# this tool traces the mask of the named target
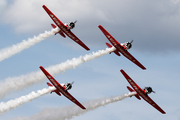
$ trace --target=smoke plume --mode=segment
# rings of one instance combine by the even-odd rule
[[[65,120],[70,119],[75,116],[78,116],[87,112],[91,111],[100,107],[103,106],[119,101],[136,94],[136,92],[128,92],[130,93],[118,96],[106,98],[104,98],[93,100],[83,103],[83,104],[86,108],[86,110],[83,110],[79,108],[79,107],[75,105],[66,107],[56,108],[45,108],[40,112],[30,117],[19,117],[13,120]]]
[[[3,61],[3,60],[8,58],[11,57],[11,56],[16,54],[20,52],[25,49],[27,49],[31,46],[37,43],[38,43],[43,40],[50,36],[59,31],[59,30],[58,26],[57,28],[53,29],[50,31],[45,31],[45,33],[40,34],[36,37],[35,35],[34,38],[29,38],[28,40],[24,40],[20,43],[13,45],[10,47],[5,48],[1,50],[0,51],[0,62]]]
[[[39,90],[35,93],[33,90],[30,94],[23,96],[22,96],[13,100],[11,100],[7,102],[3,103],[5,102],[1,102],[0,105],[0,114],[4,114],[3,113],[12,109],[14,109],[18,107],[19,106],[23,105],[25,103],[30,102],[30,101],[39,97],[43,95],[47,94],[56,89],[55,87],[48,87],[50,88],[45,88],[41,90]]]
[[[8,93],[14,92],[20,90],[22,90],[24,88],[29,87],[35,84],[40,83],[46,80],[46,78],[42,71],[36,71],[38,72],[34,72],[24,75],[22,75],[18,77],[10,77],[1,82],[0,83],[0,97],[1,99],[5,97],[5,95],[10,94]],[[74,69],[78,66],[83,63],[99,57],[104,55],[115,50],[115,48],[113,47],[111,48],[106,48],[106,50],[100,50],[96,52],[91,53],[93,54],[88,54],[84,56],[80,56],[79,58],[74,58],[65,62],[45,68],[51,75],[59,74],[60,72],[64,72],[68,69],[70,69],[74,68]]]

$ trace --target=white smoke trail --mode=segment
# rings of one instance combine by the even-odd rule
[[[107,98],[103,98],[89,101],[90,102],[83,103],[83,104],[86,108],[86,110],[83,110],[79,108],[79,107],[75,105],[66,107],[58,108],[44,108],[41,112],[34,115],[30,117],[20,117],[13,119],[16,120],[65,120],[70,119],[75,116],[78,116],[87,112],[91,111],[100,107],[103,106],[119,101],[136,94],[136,92],[130,92],[130,93],[119,96],[111,97]]]
[[[58,26],[57,28],[53,29],[50,31],[45,31],[45,33],[40,34],[36,37],[35,35],[34,38],[30,38],[27,40],[23,40],[22,42],[15,45],[13,45],[10,47],[5,48],[1,50],[0,51],[0,61],[4,61],[3,60],[8,58],[15,54],[20,52],[25,49],[26,49],[35,44],[38,43],[48,37],[59,31],[59,30]]]
[[[38,72],[33,72],[26,75],[22,75],[18,77],[11,78],[11,77],[4,80],[4,82],[0,82],[0,97],[1,99],[6,95],[9,93],[19,90],[21,90],[26,87],[33,86],[31,85],[36,84],[42,82],[47,79],[46,78],[45,75],[41,72],[43,71],[36,71]],[[67,60],[67,61],[60,64],[59,64],[45,68],[51,75],[53,75],[57,74],[61,72],[64,72],[65,70],[74,68],[74,69],[79,65],[83,63],[91,60],[95,58],[97,58],[115,50],[115,48],[113,47],[111,48],[106,48],[106,50],[100,50],[97,52],[83,56],[81,56],[78,58],[74,58],[71,60]]]
[[[47,94],[56,89],[55,87],[48,87],[50,88],[45,88],[41,90],[38,90],[36,94],[33,90],[30,94],[29,94],[25,96],[22,96],[13,100],[11,100],[5,103],[3,102],[0,103],[0,114],[2,114],[6,112],[7,111],[12,110],[10,109],[14,109],[19,106],[20,106],[25,103],[30,102],[30,101],[39,97],[43,95]]]

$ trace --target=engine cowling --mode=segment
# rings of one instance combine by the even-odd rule
[[[71,83],[67,83],[63,86],[65,86],[65,90],[70,90],[72,88],[72,84]]]
[[[132,44],[129,42],[127,42],[125,46],[128,50],[129,49],[132,47]]]
[[[145,87],[144,89],[146,94],[151,94],[149,93],[154,92],[151,87]]]
[[[69,22],[68,27],[69,29],[73,29],[75,27],[75,23],[73,22]]]
[[[125,49],[126,50],[130,49],[132,46],[133,45],[129,42],[125,42],[123,45]]]
[[[126,42],[122,44],[121,44],[124,48],[126,50],[130,49],[132,46],[132,44],[133,40],[130,42]]]

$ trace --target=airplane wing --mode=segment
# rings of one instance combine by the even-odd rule
[[[41,6],[43,7],[46,12],[47,12],[50,17],[55,23],[59,28],[64,27],[65,27],[63,23],[49,10],[45,5]]]
[[[142,69],[145,70],[146,68],[135,58],[126,50],[119,44],[115,46],[116,49],[127,58],[138,66]]]
[[[111,36],[100,24],[99,26],[98,26],[103,33],[112,44],[116,49],[117,50],[127,58],[141,68],[145,70],[146,68],[137,60],[126,50],[123,48],[124,47],[120,45],[118,41]]]
[[[53,13],[44,5],[42,6],[44,9],[55,23],[64,33],[74,41],[84,48],[84,49],[89,50],[91,50],[77,37],[69,30],[67,28]]]
[[[166,114],[166,112],[161,109],[148,95],[143,95],[145,96],[140,95],[143,99],[155,108],[163,114]],[[141,90],[141,92],[142,92],[142,91]]]
[[[84,49],[89,50],[90,50],[79,38],[74,35],[71,31],[66,28],[63,28],[62,31],[69,37],[74,41],[84,48]]]
[[[154,102],[148,95],[144,94],[143,90],[128,76],[121,68],[120,72],[122,73],[129,83],[137,93],[139,95],[147,102],[159,111],[163,114],[167,114]]]
[[[69,92],[64,90],[64,88],[50,75],[41,65],[40,68],[49,80],[56,88],[59,92],[60,92],[66,97],[77,105],[83,109],[86,109],[83,105],[74,98]]]

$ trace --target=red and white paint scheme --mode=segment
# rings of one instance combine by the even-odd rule
[[[132,46],[133,39],[131,42],[126,42],[121,44],[108,33],[101,25],[98,26],[99,28],[111,43],[116,49],[117,50],[113,51],[116,55],[120,56],[120,53],[123,55],[138,66],[144,70],[146,69],[143,65],[130,54],[127,50],[131,48]],[[105,44],[110,48],[113,47],[108,43]]]
[[[166,112],[164,112],[151,98],[147,95],[153,92],[155,93],[152,89],[151,87],[146,87],[143,89],[140,88],[130,77],[126,74],[124,70],[121,69],[120,71],[127,80],[132,87],[131,89],[128,85],[127,87],[130,92],[136,92],[136,94],[134,95],[137,99],[141,100],[140,96],[147,102],[155,108],[160,112],[163,114],[166,114]]]
[[[86,109],[83,105],[74,98],[68,91],[69,90],[72,88],[73,81],[72,83],[59,84],[42,66],[40,66],[40,68],[42,71],[53,85],[51,85],[51,84],[47,82],[47,85],[50,86],[54,86],[56,89],[50,93],[54,92],[60,96],[62,95],[60,94],[62,94],[77,105],[81,108],[84,109]]]
[[[75,23],[78,21],[72,22],[67,23],[69,24],[63,24],[50,10],[44,5],[42,6],[47,13],[50,17],[55,23],[57,25],[52,24],[50,25],[54,28],[56,28],[58,26],[60,30],[58,30],[60,31],[54,34],[56,35],[58,33],[63,37],[65,38],[66,37],[65,34],[74,41],[84,48],[84,49],[89,50],[90,50],[82,41],[71,32],[71,28],[72,30],[75,26]]]

